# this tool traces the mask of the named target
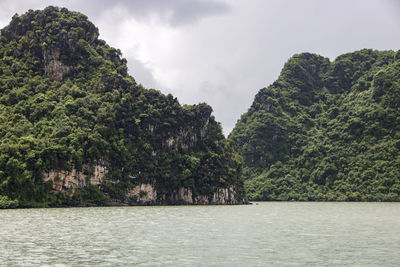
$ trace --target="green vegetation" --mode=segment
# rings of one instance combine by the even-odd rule
[[[109,198],[123,200],[127,191],[138,183],[150,183],[154,185],[159,195],[168,195],[182,187],[190,188],[194,196],[212,194],[213,190],[234,185],[240,195],[243,191],[243,184],[240,178],[241,160],[234,151],[232,143],[224,138],[220,124],[216,122],[208,105],[181,106],[173,95],[165,95],[154,89],[146,90],[127,74],[126,60],[121,58],[121,52],[108,46],[103,40],[98,39],[98,30],[83,14],[49,6],[42,11],[29,11],[22,16],[15,15],[9,25],[0,31],[0,207],[14,206],[31,207],[69,205],[102,205]],[[100,186],[90,186],[74,193],[61,191],[54,195],[52,181],[44,182],[43,174],[51,170],[77,170],[90,173],[94,165],[104,165],[109,169],[106,178]]]
[[[364,49],[356,52],[342,55],[332,62],[318,55],[306,53],[293,56],[285,65],[277,81],[268,87],[260,90],[249,110],[240,118],[230,136],[234,142],[237,150],[244,158],[244,169],[245,187],[248,197],[253,200],[306,200],[351,201],[400,201],[400,52],[386,51],[382,52]]]
[[[15,15],[9,25],[1,30],[0,41],[0,208],[75,205],[104,205],[110,200],[134,204],[138,198],[145,197],[148,192],[140,191],[138,196],[127,196],[128,191],[141,183],[152,184],[160,197],[167,199],[182,187],[191,189],[193,196],[211,196],[216,189],[234,186],[239,198],[244,197],[243,186],[240,176],[243,170],[247,195],[254,200],[400,201],[400,52],[364,50],[339,56],[334,62],[317,55],[306,53],[293,56],[285,65],[278,80],[258,93],[251,107],[240,119],[228,140],[223,137],[220,124],[214,120],[211,107],[205,104],[182,107],[172,95],[164,95],[157,90],[144,88],[128,75],[126,61],[119,50],[110,47],[102,40],[98,39],[98,30],[83,14],[49,6],[43,11],[29,11],[22,16]],[[109,170],[99,186],[88,183],[84,187],[55,190],[59,177],[47,181],[43,175],[51,171],[76,170],[90,177],[99,164]]]
[[[11,200],[6,196],[1,196],[0,194],[0,209],[9,208],[13,208],[18,206],[18,201],[16,200]]]

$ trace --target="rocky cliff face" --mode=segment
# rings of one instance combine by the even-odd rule
[[[244,204],[245,202],[239,197],[235,190],[233,186],[226,188],[215,188],[213,193],[209,195],[201,195],[195,196],[190,188],[181,187],[170,195],[166,196],[165,194],[161,195],[157,194],[156,189],[150,184],[140,184],[130,191],[127,196],[135,200],[134,204],[140,204],[144,205],[149,204],[173,204],[190,205],[194,204],[205,205],[237,204]]]
[[[212,115],[212,108],[205,103],[181,106],[177,99],[153,89],[147,89],[137,83],[127,72],[127,63],[119,50],[111,47],[98,38],[98,30],[85,15],[62,8],[48,7],[44,10],[30,11],[20,16],[14,16],[10,24],[0,31],[0,140],[1,146],[0,169],[0,194],[19,201],[23,207],[42,206],[104,205],[110,202],[128,204],[228,204],[241,203],[244,197],[243,183],[241,179],[241,161],[230,142],[225,139],[220,125]]]
[[[104,178],[108,171],[106,166],[96,165],[93,168],[93,174],[89,175],[84,172],[80,171],[76,169],[68,170],[51,170],[43,174],[44,178],[43,179],[44,182],[52,181],[52,189],[56,192],[64,192],[73,195],[77,189],[81,189],[89,185],[94,185],[99,186],[103,182]],[[89,169],[88,168],[83,169]]]
[[[400,115],[399,111],[400,95],[400,51],[377,51],[365,49],[342,55],[332,62],[327,58],[308,53],[296,55],[289,59],[277,80],[269,86],[259,91],[247,113],[243,114],[230,135],[238,152],[244,157],[244,174],[248,198],[255,200],[285,200],[374,201],[400,201],[400,171],[399,167],[400,143]]]
[[[60,50],[53,48],[52,49],[48,49],[44,50],[43,54],[44,58],[44,66],[45,74],[49,77],[54,81],[61,81],[63,78],[64,74],[68,72],[71,68],[72,67],[66,65],[60,61]]]
[[[210,205],[231,204],[244,204],[245,202],[239,197],[235,190],[233,186],[226,188],[215,188],[213,193],[209,195],[199,195],[195,196],[190,188],[181,187],[168,196],[164,194],[161,195],[157,193],[156,189],[150,184],[140,184],[128,192],[127,197],[134,200],[131,204],[143,205],[154,204],[175,204],[190,205],[194,204],[205,205],[212,204]]]
[[[205,205],[209,204],[213,205],[228,204],[242,204],[246,203],[238,196],[233,185],[227,188],[215,188],[214,192],[210,195],[202,195],[194,196],[190,188],[181,187],[168,196],[165,194],[157,194],[157,191],[152,184],[144,183],[139,183],[125,194],[125,200],[115,201],[122,204],[139,205],[155,205],[172,204],[189,205],[196,204]],[[93,174],[89,175],[75,169],[69,170],[52,170],[45,172],[43,181],[45,182],[52,181],[52,188],[54,192],[61,192],[73,196],[77,190],[81,190],[90,185],[101,187],[103,183],[111,182],[113,180],[105,181],[105,176],[108,172],[107,167],[99,165],[94,166]]]

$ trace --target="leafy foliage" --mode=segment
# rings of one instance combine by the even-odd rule
[[[101,204],[111,197],[123,199],[126,191],[139,182],[152,183],[160,194],[170,194],[181,186],[191,188],[194,195],[209,194],[215,187],[237,186],[239,192],[243,185],[240,178],[241,164],[230,142],[223,137],[220,124],[216,122],[208,105],[181,106],[173,95],[165,95],[154,89],[146,90],[127,74],[126,60],[122,58],[120,51],[110,47],[98,38],[98,30],[83,14],[54,7],[49,7],[41,11],[29,11],[22,16],[15,15],[9,25],[0,32],[0,194],[25,206]],[[89,187],[71,197],[67,194],[53,194],[51,182],[43,182],[43,173],[51,169],[66,170],[73,169],[82,170],[84,166],[92,166],[100,163],[106,165],[109,170],[106,182],[99,188]]]
[[[240,118],[230,136],[234,142],[237,150],[244,158],[244,169],[245,187],[249,198],[255,200],[318,200],[341,201],[400,201],[400,52],[386,51],[381,52],[366,49],[340,56],[332,63],[326,58],[313,54],[306,53],[293,56],[285,65],[277,81],[270,86],[259,91],[250,109]]]
[[[16,200],[11,200],[6,196],[1,196],[0,194],[0,209],[9,208],[13,208],[18,206],[18,201]]]

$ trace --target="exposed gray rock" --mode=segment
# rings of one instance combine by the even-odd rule
[[[44,59],[44,66],[45,74],[51,79],[55,81],[60,81],[63,79],[63,75],[68,72],[71,68],[71,67],[64,64],[59,60],[60,55],[60,51],[55,48],[51,48],[53,49],[44,49],[43,53]]]
[[[89,185],[99,185],[103,182],[104,178],[108,171],[107,167],[100,165],[95,165],[93,172],[90,176],[76,169],[68,170],[50,170],[44,173],[43,182],[52,181],[53,190],[56,192],[64,192],[73,195],[77,189],[81,189]]]

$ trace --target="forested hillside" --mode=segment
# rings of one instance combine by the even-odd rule
[[[293,56],[285,65],[278,79],[270,86],[259,91],[247,113],[243,114],[230,135],[237,150],[244,158],[244,169],[245,187],[250,200],[318,200],[341,201],[400,201],[400,52],[364,50],[342,55],[331,62],[326,58],[313,54],[306,53]]]
[[[121,52],[109,46],[98,37],[98,29],[82,14],[55,7],[49,7],[41,11],[30,10],[21,16],[15,15],[9,25],[1,30],[0,43],[0,206],[5,207],[19,206],[24,207],[74,205],[103,205],[108,203],[133,204],[234,204],[243,202],[243,184],[240,179],[241,165],[240,157],[234,152],[232,144],[224,138],[220,125],[211,114],[213,109],[206,104],[181,106],[173,95],[164,95],[157,90],[144,88],[128,75],[126,60],[121,57]]]

